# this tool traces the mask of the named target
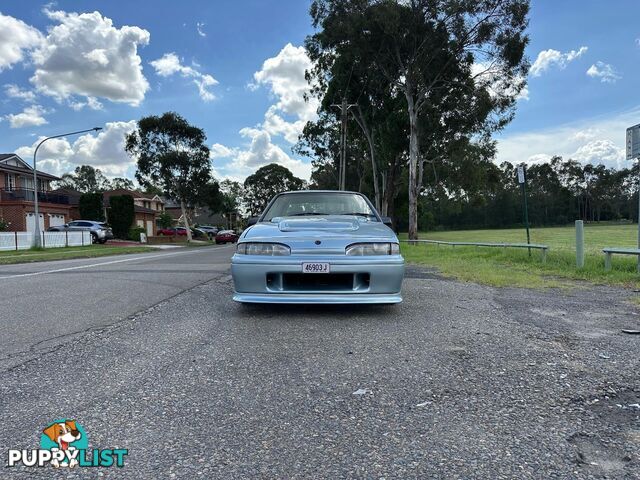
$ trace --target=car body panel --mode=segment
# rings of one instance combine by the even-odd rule
[[[233,243],[237,242],[240,236],[232,230],[222,230],[215,235],[214,239],[217,244],[222,243]]]
[[[256,224],[244,230],[238,242],[279,243],[290,247],[290,255],[278,256],[235,254],[232,258],[232,274],[234,282],[234,300],[241,302],[258,303],[396,303],[402,302],[401,289],[404,273],[404,260],[400,254],[390,255],[349,256],[345,253],[348,246],[358,243],[399,243],[396,234],[381,221],[353,215],[330,215],[283,217],[276,217],[269,221],[261,221],[263,215]],[[328,263],[330,267],[329,277],[305,277],[304,275],[327,275],[323,274],[302,274],[302,263]],[[353,283],[349,284],[348,276],[353,276]]]
[[[111,228],[104,222],[85,220],[74,220],[69,223],[48,228],[47,231],[56,231],[60,232],[69,231],[90,231],[94,242],[105,243],[106,241],[114,238],[114,236]]]

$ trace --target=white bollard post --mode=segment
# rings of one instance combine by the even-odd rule
[[[580,220],[575,221],[576,235],[576,264],[579,269],[584,268],[584,235],[583,222],[584,221]]]

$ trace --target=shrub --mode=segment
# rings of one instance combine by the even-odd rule
[[[6,221],[2,218],[0,216],[0,231],[6,231],[10,225],[10,223]]]
[[[103,197],[102,193],[83,193],[79,199],[79,205],[78,205],[80,217],[83,219],[97,221],[104,221]]]
[[[168,228],[173,226],[174,221],[172,216],[165,212],[163,212],[159,215],[158,220],[158,226],[162,228]]]
[[[129,231],[133,223],[135,215],[133,198],[129,195],[123,195],[119,196],[113,196],[110,198],[109,223],[112,227],[114,235],[117,238],[125,239],[129,237]]]
[[[139,242],[140,240],[140,234],[146,234],[146,229],[142,227],[138,226],[129,229],[128,239],[131,240]]]

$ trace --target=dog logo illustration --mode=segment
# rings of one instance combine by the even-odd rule
[[[128,448],[89,448],[88,437],[86,432],[76,420],[68,419],[59,419],[47,424],[40,434],[40,444],[39,448],[8,449],[7,462],[6,467],[15,467],[19,465],[26,467],[52,467],[57,469],[62,468],[93,468],[116,467],[121,468],[125,466],[125,458],[128,454]]]
[[[43,430],[43,435],[56,444],[56,446],[50,446],[48,449],[52,451],[60,450],[64,452],[65,458],[69,458],[70,454],[80,448],[84,449],[87,446],[78,445],[78,447],[72,445],[79,441],[83,438],[83,434],[80,430],[81,427],[73,420],[63,420],[65,421],[55,422]],[[69,460],[64,460],[60,463],[56,458],[52,459],[51,463],[54,468],[65,467],[73,468],[78,465],[78,460],[74,457]],[[47,446],[41,441],[41,448],[47,448]],[[82,444],[87,444],[86,439]],[[69,450],[69,455],[65,452]]]

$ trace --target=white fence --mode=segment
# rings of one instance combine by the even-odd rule
[[[87,231],[72,231],[70,232],[41,232],[41,243],[43,248],[53,248],[91,245],[92,241],[91,233]],[[34,234],[31,232],[0,232],[0,251],[28,249],[34,246]]]

